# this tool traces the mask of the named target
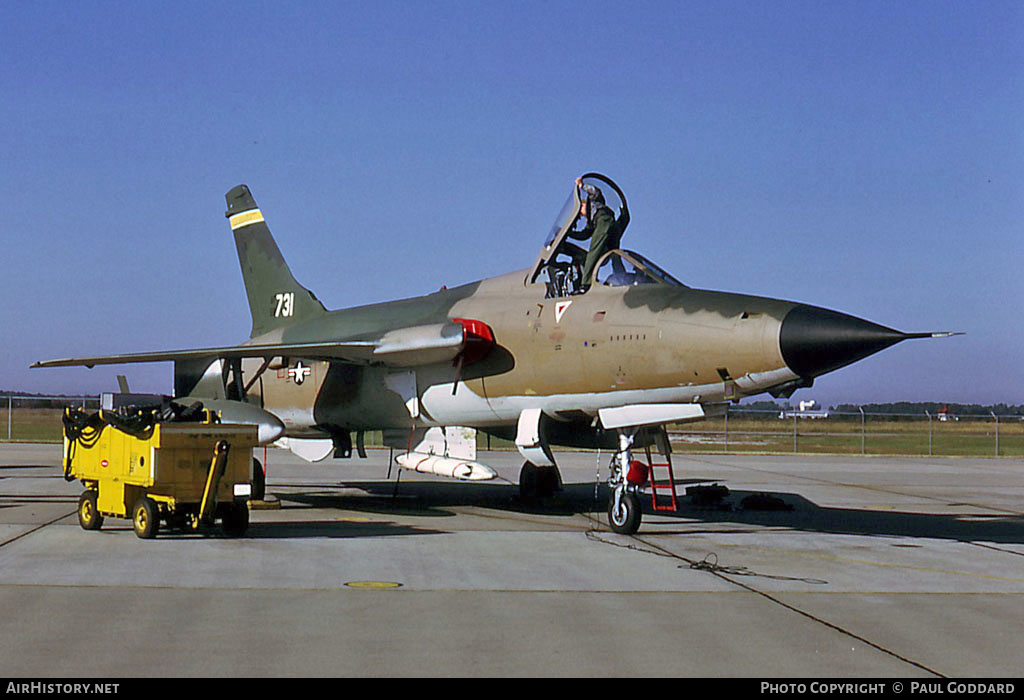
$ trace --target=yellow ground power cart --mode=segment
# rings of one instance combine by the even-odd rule
[[[79,499],[78,516],[82,529],[99,530],[105,517],[130,518],[138,538],[154,538],[163,520],[171,529],[198,530],[219,520],[226,536],[242,536],[248,528],[252,448],[257,442],[256,426],[219,423],[217,417],[197,404],[187,408],[170,403],[162,407],[139,408],[135,406],[90,414],[79,408],[66,409],[64,416],[64,479],[81,481],[87,488]]]

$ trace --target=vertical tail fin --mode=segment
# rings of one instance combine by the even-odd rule
[[[243,184],[235,187],[226,194],[227,208],[226,215],[233,231],[252,318],[252,338],[280,327],[326,314],[326,309],[313,293],[299,284],[294,278],[247,186]]]

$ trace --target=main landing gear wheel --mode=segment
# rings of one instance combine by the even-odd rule
[[[538,467],[530,462],[525,462],[521,470],[519,478],[520,497],[523,502],[531,503],[539,499],[551,497],[556,491],[560,490],[560,480],[557,467]]]
[[[266,485],[265,478],[265,472],[263,466],[258,459],[253,458],[253,466],[251,487],[252,487],[251,499],[257,501],[262,501],[265,497],[265,489]]]
[[[133,528],[137,537],[144,539],[150,539],[155,537],[159,529],[160,517],[158,506],[153,500],[148,497],[142,497],[137,500],[134,505],[132,510]]]
[[[614,493],[610,499],[608,508],[609,524],[613,531],[620,534],[631,535],[638,531],[642,517],[642,510],[639,498],[635,493],[627,492],[622,494],[618,509],[616,503]]]
[[[81,496],[79,500],[78,511],[78,515],[80,526],[85,530],[99,530],[102,526],[104,519],[98,510],[97,505],[98,493],[94,490],[86,490]]]

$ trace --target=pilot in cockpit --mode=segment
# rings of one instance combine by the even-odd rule
[[[570,231],[567,235],[576,240],[591,240],[583,268],[581,294],[589,288],[596,264],[606,252],[620,247],[620,240],[630,220],[628,209],[623,201],[617,220],[611,209],[607,206],[601,189],[589,183],[584,183],[581,178],[576,178],[576,184],[580,191],[580,216],[586,219],[586,225],[581,231]]]

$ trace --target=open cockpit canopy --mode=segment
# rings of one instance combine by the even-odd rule
[[[554,282],[555,273],[564,273],[569,272],[573,262],[586,254],[586,250],[567,239],[583,240],[586,235],[587,220],[581,213],[581,204],[596,194],[603,198],[606,205],[614,210],[618,210],[626,205],[625,198],[618,186],[606,176],[596,173],[587,173],[579,179],[580,184],[574,183],[571,191],[554,222],[546,238],[536,261],[525,283],[534,283],[548,265],[555,263],[556,267],[549,271],[548,278],[549,288]],[[575,270],[578,278],[579,270]]]
[[[573,233],[581,235],[586,225],[586,219],[580,215],[581,203],[589,197],[598,194],[609,208],[617,211],[626,205],[625,198],[618,186],[607,177],[596,173],[587,173],[580,178],[582,186],[575,185],[561,209],[545,241],[542,253],[556,249],[566,236],[573,237]]]
[[[605,254],[595,270],[593,280],[582,280],[582,273],[589,245],[586,241],[590,236],[587,219],[581,212],[581,205],[586,201],[591,212],[597,199],[614,212],[626,209],[626,199],[620,188],[609,178],[598,173],[587,173],[577,181],[553,223],[535,263],[525,281],[528,285],[540,281],[547,286],[546,298],[569,296],[580,293],[592,284],[607,286],[629,286],[643,284],[665,284],[684,286],[670,275],[643,257],[630,251],[614,250]],[[583,241],[580,246],[573,241]]]

